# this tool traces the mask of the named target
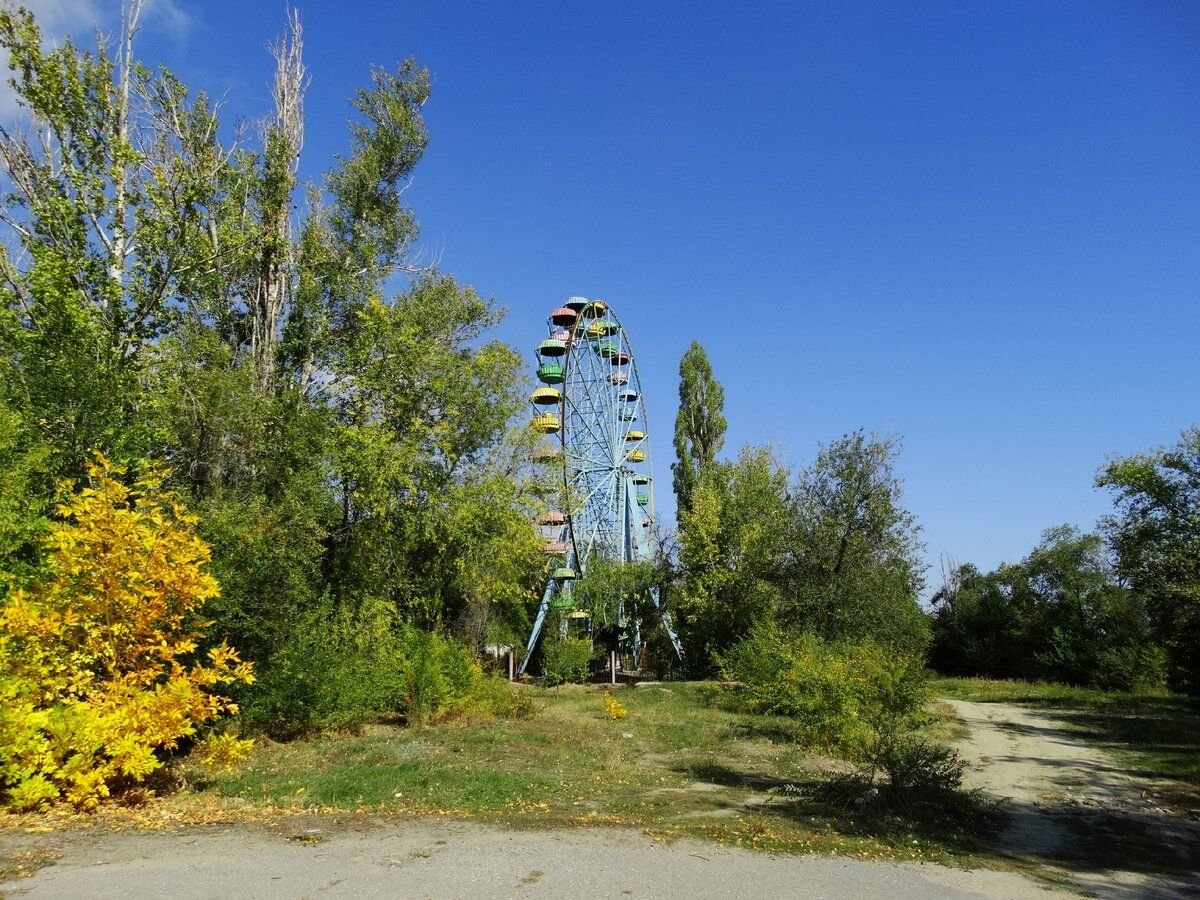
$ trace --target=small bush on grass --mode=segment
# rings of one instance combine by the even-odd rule
[[[879,771],[888,777],[882,781],[871,768],[833,777],[809,787],[807,792],[815,799],[869,819],[891,816],[941,829],[950,828],[976,833],[988,831],[1002,823],[1005,817],[998,803],[978,790],[964,790],[961,785],[965,764],[953,750],[944,746],[917,740],[910,740],[893,748],[880,763]]]
[[[474,685],[465,702],[460,706],[459,711],[464,718],[471,719],[480,718],[484,719],[495,718],[522,720],[531,718],[537,713],[538,708],[529,692],[513,685],[503,676],[496,674],[484,674]]]
[[[248,726],[282,740],[315,730],[348,727],[398,711],[401,703],[401,687],[397,674],[401,643],[392,616],[385,609],[367,607],[358,611],[336,610],[327,596],[311,609],[279,626],[283,633],[274,642],[278,649],[260,665],[259,681],[243,702],[243,717]]]
[[[872,644],[835,646],[807,633],[789,637],[773,627],[761,627],[717,660],[724,677],[735,683],[731,696],[735,705],[748,712],[790,717],[796,724],[797,740],[805,746],[842,753],[851,758],[868,760],[879,756],[902,735],[924,723],[923,706],[928,694],[922,662]]]
[[[953,750],[927,741],[920,732],[931,720],[924,710],[929,694],[927,674],[920,659],[899,654],[874,644],[834,645],[810,635],[788,636],[773,628],[761,627],[718,660],[723,676],[735,683],[730,695],[737,706],[749,712],[787,716],[795,721],[797,742],[815,749],[832,750],[859,764],[859,772],[833,778],[811,789],[816,798],[855,811],[885,810],[914,818],[976,816],[985,806],[981,795],[960,790],[964,765]]]
[[[624,705],[606,689],[602,698],[604,710],[607,716],[610,720],[618,720],[627,717],[627,711]]]
[[[542,674],[543,682],[550,687],[566,683],[581,683],[587,678],[589,664],[594,656],[591,642],[585,639],[567,636],[557,639],[546,640],[543,647]]]
[[[290,627],[291,636],[264,666],[259,684],[244,706],[246,723],[277,738],[288,738],[316,730],[350,728],[389,716],[401,716],[408,724],[425,724],[462,715],[526,716],[532,708],[503,678],[486,675],[466,644],[445,635],[424,631],[399,620],[388,604],[365,602],[356,610],[335,610],[328,599]]]

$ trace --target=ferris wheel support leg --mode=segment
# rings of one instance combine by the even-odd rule
[[[662,603],[658,587],[653,587],[650,592],[656,609],[659,611],[663,625],[680,661],[684,659],[683,648],[677,633],[673,625],[673,621],[670,613]]]
[[[548,613],[556,582],[549,580],[546,586],[524,654],[517,673],[524,675]]]

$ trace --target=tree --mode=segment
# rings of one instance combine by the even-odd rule
[[[1096,484],[1113,492],[1117,511],[1100,523],[1117,558],[1117,571],[1147,610],[1157,637],[1168,654],[1170,684],[1193,695],[1200,694],[1200,425],[1185,429],[1176,445],[1109,461],[1099,472]]]
[[[683,576],[673,604],[688,665],[697,676],[713,672],[715,658],[749,634],[755,626],[772,618],[778,601],[779,565],[784,538],[779,525],[785,518],[786,471],[775,464],[768,449],[745,446],[734,463],[713,463],[700,474],[690,508],[681,510],[679,537]]]
[[[694,341],[680,360],[679,408],[676,419],[674,438],[676,461],[672,464],[674,490],[679,514],[691,509],[693,493],[700,477],[713,463],[724,442],[726,423],[723,413],[724,393],[722,386],[715,378],[705,350],[699,342]]]
[[[1127,689],[1161,686],[1163,675],[1162,654],[1151,637],[1141,601],[1119,582],[1103,538],[1066,525],[1046,530],[1041,541],[1025,559],[985,574],[966,564],[955,572],[955,589],[944,588],[933,597],[931,665],[947,674],[1007,678],[1043,679],[1108,688]]]
[[[868,638],[912,652],[923,650],[928,628],[916,600],[923,583],[924,566],[919,557],[921,530],[914,517],[902,507],[902,485],[894,470],[901,446],[896,438],[867,437],[860,430],[820,448],[816,461],[800,474],[792,490],[788,515],[778,520],[787,532],[787,556],[782,562],[783,594],[779,612],[782,625],[833,640],[859,640]]]
[[[632,629],[636,623],[651,619],[654,610],[650,591],[658,586],[660,571],[652,561],[623,562],[593,558],[589,563],[586,574],[572,585],[572,595],[579,606],[589,609],[592,627]]]
[[[207,623],[200,616],[206,602],[216,595],[219,587],[208,571],[209,548],[194,532],[195,521],[153,473],[139,479],[132,491],[116,479],[124,473],[101,458],[90,468],[90,484],[74,491],[49,532],[50,566],[43,579],[13,591],[0,610],[0,802],[16,808],[35,807],[63,797],[80,807],[91,808],[120,781],[137,782],[164,764],[157,751],[174,749],[203,725],[237,708],[214,691],[224,684],[252,680],[251,667],[223,642],[201,654],[199,647]]]
[[[0,393],[0,598],[7,582],[39,571],[41,552],[39,539],[44,531],[49,504],[36,488],[43,477],[49,449],[44,443],[35,443],[36,435],[17,411],[6,405]],[[0,366],[0,379],[4,370]]]
[[[508,466],[523,389],[519,353],[487,335],[503,314],[494,302],[419,261],[417,220],[404,195],[429,139],[421,109],[430,97],[430,74],[411,60],[372,72],[370,83],[352,97],[348,148],[316,184],[298,183],[306,78],[300,22],[292,15],[273,51],[277,69],[262,129],[224,139],[216,103],[132,55],[142,3],[130,5],[114,59],[103,45],[90,52],[69,41],[47,50],[29,13],[0,11],[0,47],[7,52],[28,132],[0,131],[0,167],[10,188],[0,208],[0,485],[29,491],[28,516],[0,497],[0,539],[7,569],[36,555],[35,529],[60,477],[80,477],[95,449],[124,466],[155,458],[168,463],[170,484],[190,500],[224,589],[210,607],[217,629],[257,662],[262,680],[239,694],[249,708],[265,690],[307,690],[285,670],[319,640],[320,625],[344,635],[375,628],[472,629],[473,640],[492,618],[520,624],[540,560],[532,513],[536,497]],[[364,672],[391,662],[366,658],[391,641],[351,643]],[[294,710],[314,698],[300,693],[267,705]]]

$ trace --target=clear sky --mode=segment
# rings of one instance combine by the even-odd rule
[[[679,357],[692,339],[703,342],[726,389],[729,445],[771,442],[794,465],[811,460],[818,444],[857,427],[903,435],[907,503],[923,524],[931,561],[943,552],[986,567],[1025,555],[1045,527],[1068,521],[1089,528],[1110,504],[1091,484],[1104,457],[1172,442],[1200,409],[1200,2],[793,3],[300,1],[312,80],[307,106],[306,172],[315,177],[345,145],[346,97],[378,66],[412,55],[432,71],[431,144],[410,192],[428,249],[450,271],[510,309],[500,337],[531,349],[549,309],[571,293],[608,299],[627,324],[647,387],[660,506],[670,508],[669,470]],[[165,61],[191,84],[225,94],[228,114],[252,117],[265,111],[271,62],[263,47],[283,23],[284,3],[241,0],[162,0],[141,42],[144,57]],[[63,28],[111,16],[106,0],[38,0]]]

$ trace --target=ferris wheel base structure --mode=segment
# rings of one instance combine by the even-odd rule
[[[518,671],[524,674],[553,610],[563,614],[559,624],[565,634],[572,620],[580,620],[589,634],[594,634],[592,611],[573,597],[573,581],[587,573],[594,559],[623,564],[651,561],[654,502],[645,403],[638,369],[628,336],[612,308],[603,301],[574,296],[547,317],[548,336],[536,347],[538,387],[530,396],[536,410],[531,426],[549,440],[534,452],[534,462],[544,466],[559,508],[547,510],[537,518],[543,530],[543,551],[548,559],[546,584]],[[616,607],[617,634],[628,634],[624,642],[638,659],[642,648],[641,621],[632,598],[621,597]],[[679,659],[684,655],[670,615],[656,587],[648,591],[653,617],[659,619]]]

